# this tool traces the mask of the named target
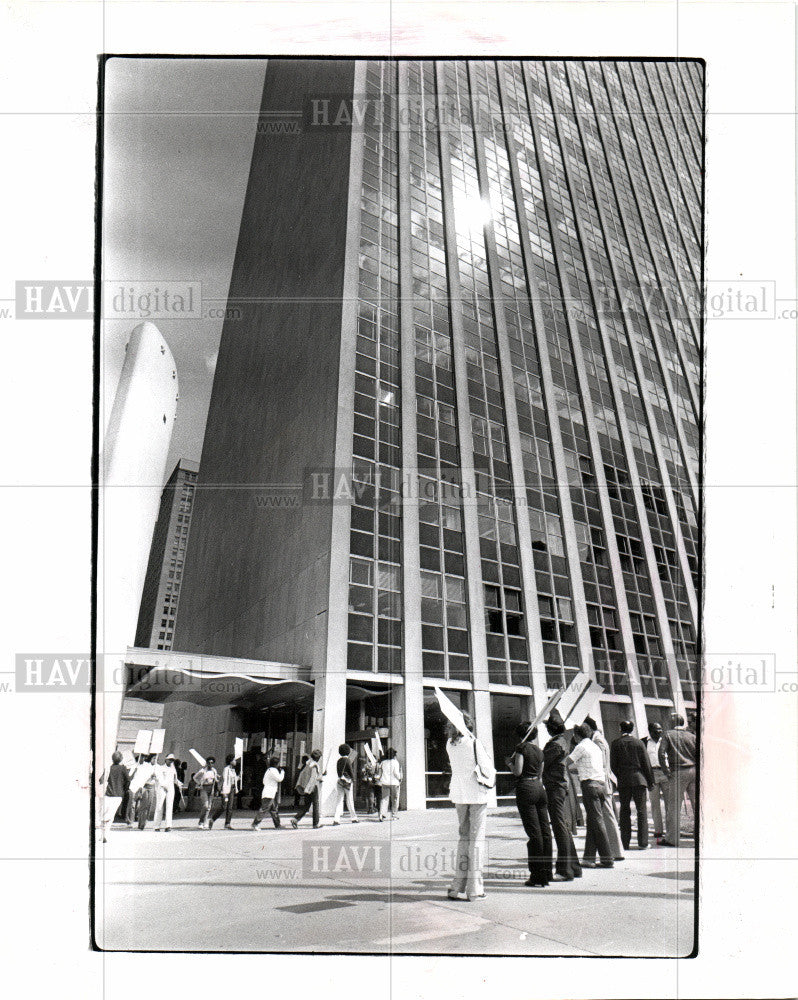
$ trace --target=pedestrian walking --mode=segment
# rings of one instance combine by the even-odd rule
[[[144,830],[151,812],[154,811],[157,781],[154,762],[156,755],[152,754],[140,761],[130,783],[129,790],[137,804],[138,830]]]
[[[366,810],[369,815],[375,812],[379,814],[381,790],[379,780],[380,763],[367,757],[363,757],[360,764],[360,786],[363,790],[366,802]]]
[[[461,713],[469,735],[462,735],[451,722],[447,723],[448,740],[446,745],[451,771],[449,797],[455,806],[458,820],[458,843],[454,875],[447,894],[449,899],[456,899],[465,894],[469,902],[485,897],[483,874],[485,851],[487,806],[490,788],[495,785],[496,771],[481,742],[474,736],[472,719],[467,713]]]
[[[295,818],[291,820],[292,827],[296,829],[299,822],[312,807],[313,829],[318,828],[320,824],[320,782],[325,773],[320,770],[321,751],[316,749],[311,754],[296,782],[296,790],[300,793],[301,802]]]
[[[210,816],[209,828],[212,828],[216,820],[224,813],[225,817],[224,828],[228,830],[232,829],[232,818],[240,785],[238,771],[233,754],[227,754],[221,780],[221,794]]]
[[[351,748],[348,744],[344,743],[339,746],[339,758],[336,765],[338,777],[337,786],[337,798],[334,815],[333,825],[339,825],[345,802],[350,816],[353,823],[357,823],[358,819],[354,803],[354,772],[351,759]]]
[[[610,748],[610,766],[618,781],[618,790],[620,802],[620,830],[622,843],[625,850],[629,850],[631,838],[631,801],[634,800],[637,820],[637,841],[640,851],[648,848],[648,817],[647,806],[648,790],[654,785],[654,776],[645,747],[642,741],[633,736],[634,722],[624,720],[620,725],[622,735],[613,742]]]
[[[200,813],[198,825],[200,829],[210,830],[209,820],[213,807],[214,799],[219,783],[219,775],[215,768],[215,758],[211,756],[207,758],[205,766],[200,768],[193,776],[194,784],[198,788],[200,796]]]
[[[570,826],[570,814],[567,808],[569,778],[567,760],[569,748],[563,720],[559,712],[554,708],[544,724],[550,737],[543,750],[544,762],[542,780],[546,792],[548,810],[553,836],[557,846],[557,857],[554,881],[570,881],[583,875]]]
[[[695,829],[697,830],[698,816],[696,809],[695,792],[697,753],[696,736],[686,728],[684,717],[678,713],[672,713],[671,718],[672,728],[666,732],[662,739],[658,752],[659,761],[667,780],[666,807],[666,838],[661,842],[665,846],[680,846],[681,828],[681,811],[686,792],[693,811]]]
[[[128,773],[128,788],[123,805],[125,822],[128,827],[132,827],[136,819],[137,807],[138,793],[131,791],[130,787],[135,773],[138,768],[140,760],[134,757],[129,765],[125,765]]]
[[[271,756],[268,761],[268,765],[263,778],[263,787],[260,806],[254,818],[252,826],[255,831],[259,829],[264,816],[267,811],[271,815],[275,829],[280,829],[281,825],[277,801],[280,784],[284,780],[285,772],[280,766],[280,759],[276,756]]]
[[[385,759],[381,762],[379,774],[379,782],[381,793],[379,812],[379,820],[383,821],[387,816],[389,807],[392,821],[398,819],[399,797],[401,783],[403,779],[402,769],[394,748],[388,748],[385,752]]]
[[[584,723],[574,728],[574,734],[577,744],[569,755],[569,759],[575,764],[580,780],[586,817],[586,855],[582,863],[583,867],[596,868],[595,853],[597,849],[600,860],[598,866],[604,868],[614,868],[614,860],[607,834],[604,818],[605,776],[604,764],[601,749],[592,739],[592,732],[589,726]],[[588,841],[592,846],[592,859],[588,853]]]
[[[160,832],[162,820],[164,822],[165,832],[171,832],[175,795],[177,784],[179,780],[175,766],[175,758],[173,754],[168,754],[163,764],[156,766],[156,793],[154,823],[156,832]]]
[[[122,764],[122,753],[116,750],[112,756],[112,764],[108,772],[105,782],[105,792],[102,807],[102,842],[107,842],[106,835],[108,828],[112,824],[126,794],[130,783],[130,779],[127,770]]]
[[[294,804],[295,812],[298,812],[301,806],[302,797],[302,793],[298,790],[297,783],[294,784]],[[303,754],[297,774],[297,782],[309,759],[309,755]]]

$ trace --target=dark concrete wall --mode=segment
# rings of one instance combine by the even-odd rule
[[[200,466],[173,649],[310,664],[327,609],[331,516],[327,505],[284,509],[260,506],[274,484],[301,483],[307,467],[329,467],[333,463],[337,402],[350,145],[348,128],[331,132],[294,135],[260,133],[256,139],[230,291],[230,305],[241,308],[242,317],[225,320]],[[301,109],[307,96],[352,92],[354,61],[269,60],[261,111]],[[245,301],[266,297],[277,301]]]

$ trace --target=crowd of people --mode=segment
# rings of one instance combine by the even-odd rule
[[[633,736],[634,724],[630,721],[621,723],[621,735],[609,745],[593,718],[588,717],[570,732],[555,708],[544,723],[549,738],[542,749],[536,744],[538,729],[525,722],[518,726],[519,743],[506,762],[515,780],[516,805],[527,837],[528,887],[541,887],[582,877],[583,869],[612,868],[624,859],[632,840],[631,803],[635,803],[638,850],[649,848],[648,799],[652,808],[655,843],[660,846],[680,847],[682,806],[687,795],[696,821],[697,740],[679,713],[671,715],[671,728],[663,735],[660,724],[652,722],[644,741]],[[473,734],[473,721],[464,714],[468,736],[449,724],[447,748],[451,770],[450,798],[457,810],[459,837],[454,876],[448,891],[449,899],[483,899],[487,809],[495,770],[482,744]],[[580,801],[573,788],[573,769],[578,777],[586,831],[582,858],[574,843]],[[664,830],[660,800],[664,793],[665,807]],[[620,804],[618,816],[615,810],[615,790]]]
[[[632,721],[621,722],[621,735],[610,744],[590,715],[570,731],[555,708],[544,723],[549,738],[541,749],[537,744],[538,730],[523,722],[518,726],[518,744],[506,763],[514,779],[517,808],[527,839],[528,887],[540,887],[581,878],[584,869],[610,869],[623,860],[632,843],[632,802],[635,808],[637,850],[649,849],[648,803],[652,809],[655,845],[677,847],[681,844],[681,813],[686,795],[696,819],[697,740],[678,713],[671,715],[671,728],[663,734],[660,724],[652,722],[644,739],[636,738]],[[487,810],[497,778],[494,764],[473,731],[473,720],[463,712],[464,731],[448,723],[446,748],[451,772],[449,797],[457,813],[458,841],[454,875],[448,890],[449,899],[483,899]],[[144,829],[152,812],[156,831],[171,829],[175,799],[184,800],[185,771],[169,753],[161,764],[155,755],[147,755],[126,769],[117,751],[107,777],[103,823],[103,833],[119,811],[128,825]],[[211,756],[190,779],[200,798],[199,827],[208,830],[224,814],[224,829],[231,829],[241,782],[240,761],[228,754],[221,776]],[[368,810],[380,821],[397,819],[403,771],[395,750],[388,748],[376,758],[368,754],[358,775]],[[320,783],[326,774],[319,749],[303,757],[294,784],[295,815],[290,822],[294,830],[310,811],[314,829],[320,826]],[[338,747],[333,824],[339,826],[345,806],[353,823],[359,822],[354,799],[356,775],[352,748],[345,742]],[[259,805],[251,826],[257,831],[268,812],[276,829],[282,829],[279,802],[286,771],[277,756],[270,756],[263,777]],[[581,859],[574,842],[581,800],[586,831]]]
[[[199,829],[208,830],[224,815],[224,829],[230,830],[241,790],[241,762],[230,753],[220,776],[213,755],[186,781],[186,762],[178,762],[170,752],[160,764],[157,754],[141,755],[125,767],[121,752],[115,751],[106,780],[102,820],[103,842],[109,826],[116,820],[143,831],[152,817],[156,832],[171,832],[175,806],[185,809],[193,793],[199,797]],[[368,814],[375,813],[378,820],[398,819],[399,795],[403,772],[395,749],[390,747],[370,762],[367,758],[360,772],[361,789],[365,791]],[[328,772],[322,769],[320,749],[303,756],[294,785],[295,815],[290,824],[295,829],[307,813],[311,811],[313,828],[320,827],[320,800],[321,780]],[[280,813],[281,789],[287,772],[276,755],[267,760],[252,828],[258,831],[267,812],[277,830],[282,828]],[[355,771],[352,747],[342,743],[338,749],[335,811],[332,825],[339,825],[345,805],[353,823],[359,822],[354,800]]]

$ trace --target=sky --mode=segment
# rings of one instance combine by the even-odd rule
[[[167,464],[167,477],[180,457],[199,461],[223,319],[207,317],[207,310],[225,306],[247,182],[266,65],[265,60],[176,59],[172,60],[113,58],[106,65],[103,189],[103,272],[108,292],[134,283],[200,282],[203,307],[202,319],[153,319],[176,357],[180,395],[177,417]],[[140,319],[108,319],[102,324],[102,386],[109,412],[130,333]]]

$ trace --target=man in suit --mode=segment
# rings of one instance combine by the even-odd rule
[[[617,779],[620,804],[620,830],[622,843],[625,850],[629,849],[631,837],[631,801],[634,800],[637,819],[637,838],[639,850],[645,850],[648,846],[647,790],[654,786],[654,776],[645,746],[642,741],[632,735],[634,724],[630,721],[623,721],[621,725],[621,736],[612,742],[610,749],[610,766]]]
[[[553,835],[557,846],[557,858],[554,881],[569,881],[582,876],[582,869],[574,843],[566,810],[566,799],[568,791],[567,757],[570,749],[569,742],[565,734],[565,725],[558,710],[553,709],[545,725],[551,738],[542,751],[544,760],[542,778],[547,797],[550,821]]]

